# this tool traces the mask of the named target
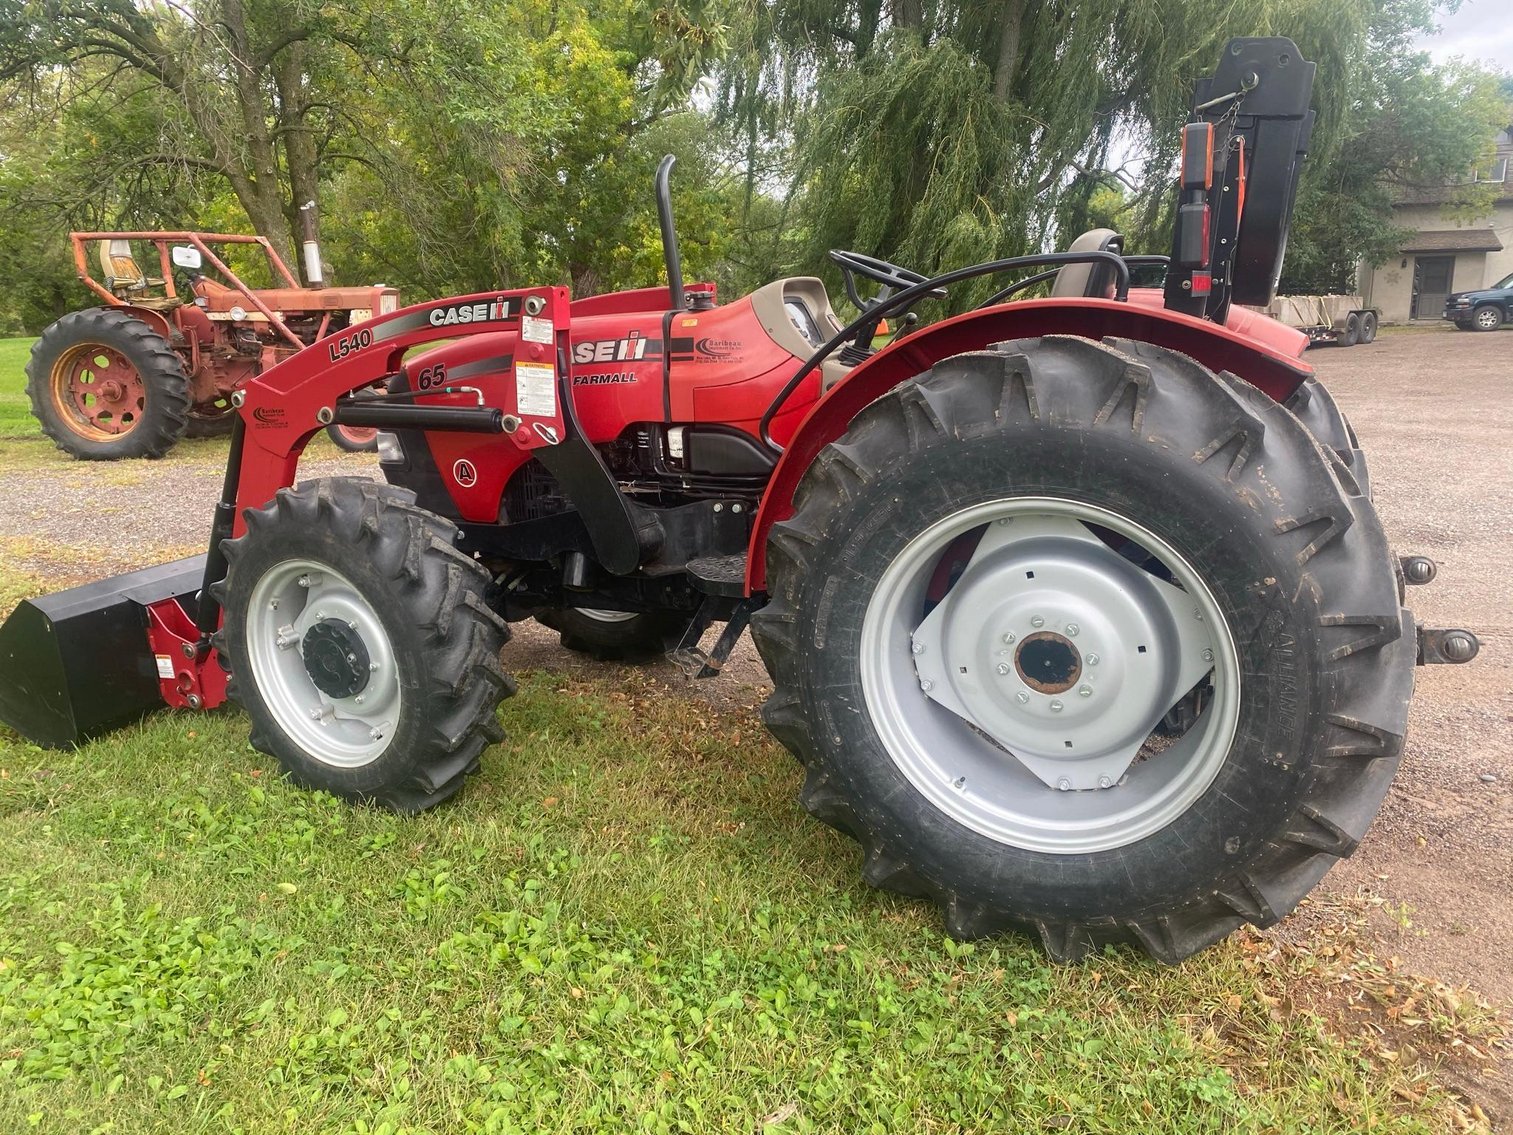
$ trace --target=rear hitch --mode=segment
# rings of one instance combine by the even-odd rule
[[[1479,654],[1480,644],[1476,636],[1470,632],[1462,629],[1440,629],[1418,626],[1418,665],[1441,664],[1463,664],[1471,661]]]

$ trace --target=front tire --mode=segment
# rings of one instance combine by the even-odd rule
[[[185,434],[190,406],[189,383],[179,356],[162,336],[128,312],[109,308],[94,308],[65,315],[45,329],[32,348],[26,369],[28,397],[41,429],[59,448],[82,460],[109,460],[162,457]]]
[[[1470,322],[1471,329],[1481,332],[1485,332],[1498,330],[1504,321],[1503,311],[1494,304],[1484,304],[1474,309]]]
[[[509,636],[506,624],[483,600],[489,573],[456,549],[453,524],[415,506],[412,491],[343,477],[282,489],[268,506],[247,512],[247,534],[224,544],[229,561],[227,576],[215,589],[226,616],[215,646],[232,673],[228,692],[250,715],[252,746],[276,758],[297,784],[410,814],[433,806],[455,794],[489,745],[503,738],[495,708],[515,687],[500,667],[499,652]]]
[[[768,545],[769,605],[752,618],[754,636],[775,684],[763,720],[808,768],[801,800],[811,812],[863,844],[863,877],[875,886],[934,898],[958,938],[1032,926],[1053,958],[1073,959],[1106,942],[1132,942],[1173,963],[1248,923],[1267,927],[1284,915],[1363,837],[1399,764],[1415,655],[1385,538],[1368,500],[1290,413],[1247,384],[1151,345],[1051,337],[950,358],[870,405],[816,460],[797,490],[794,516],[774,527]]]

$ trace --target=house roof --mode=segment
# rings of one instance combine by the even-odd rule
[[[1436,252],[1490,252],[1503,250],[1504,246],[1494,230],[1487,228],[1462,228],[1450,230],[1421,231],[1409,238],[1400,249],[1405,253]]]

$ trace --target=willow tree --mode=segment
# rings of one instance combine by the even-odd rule
[[[1321,137],[1336,127],[1373,0],[1234,0],[1217,22],[1213,4],[1198,0],[966,0],[801,0],[738,0],[731,19],[736,49],[720,77],[720,113],[752,156],[771,144],[792,151],[792,174],[787,183],[801,237],[794,255],[811,263],[825,247],[845,246],[928,270],[1041,249],[1071,237],[1057,228],[1074,225],[1100,187],[1107,190],[1109,165],[1120,166],[1125,226],[1137,238],[1158,230],[1165,185],[1194,80],[1211,72],[1221,44],[1234,35],[1289,34],[1320,68]],[[974,293],[966,288],[956,302],[969,303]]]

